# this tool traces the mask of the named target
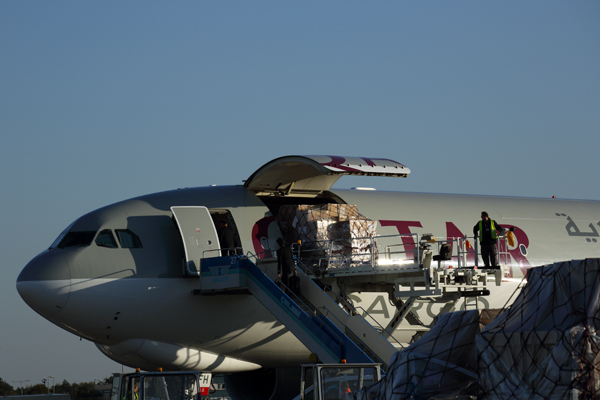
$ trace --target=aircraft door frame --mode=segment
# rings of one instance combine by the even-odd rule
[[[191,276],[200,276],[200,260],[203,258],[219,257],[221,255],[219,250],[220,246],[216,229],[212,218],[210,212],[207,207],[201,206],[173,206],[171,209],[181,235],[184,246],[186,260],[185,273]]]

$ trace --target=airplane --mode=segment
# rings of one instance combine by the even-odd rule
[[[379,191],[366,188],[332,189],[333,184],[344,175],[408,177],[410,170],[402,164],[389,159],[335,156],[291,156],[275,158],[257,170],[242,185],[187,188],[146,195],[119,202],[88,213],[70,224],[50,246],[26,265],[17,279],[17,289],[24,301],[39,314],[62,329],[94,343],[102,353],[119,363],[148,370],[199,370],[226,375],[227,388],[234,399],[257,398],[281,398],[287,387],[296,388],[298,365],[308,362],[310,351],[249,293],[237,291],[198,296],[192,294],[198,287],[198,258],[222,256],[225,252],[220,247],[217,229],[221,221],[228,221],[234,232],[235,254],[252,254],[265,265],[276,268],[276,240],[284,235],[276,220],[282,206],[353,205],[363,217],[375,223],[379,256],[383,261],[392,236],[397,238],[409,253],[418,247],[411,235],[452,239],[470,237],[482,210],[504,228],[512,228],[515,242],[502,248],[502,285],[490,287],[490,295],[482,298],[478,308],[502,308],[519,288],[528,268],[568,260],[600,256],[600,202],[596,201]],[[351,292],[347,296],[385,326],[395,314],[385,294]],[[416,303],[412,313],[428,324],[436,314],[430,303]],[[456,256],[442,262],[446,269],[460,262]],[[477,259],[472,252],[467,254],[468,267],[474,268]],[[408,262],[412,255],[403,254]]]

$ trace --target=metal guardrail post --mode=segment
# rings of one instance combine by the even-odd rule
[[[464,253],[463,249],[464,243],[462,239],[463,238],[456,238],[457,244],[457,254],[458,264],[458,268],[462,268],[464,264],[465,267],[466,265],[465,259],[464,261],[463,259]]]
[[[475,267],[478,267],[479,257],[479,241],[477,237],[478,236],[474,236],[474,242],[475,260]]]
[[[422,254],[419,243],[419,235],[417,234],[416,233],[414,241],[415,243],[415,250],[417,254],[416,261],[417,261],[416,263],[417,265],[421,265],[421,254]]]
[[[501,255],[503,258],[503,264],[508,265],[512,264],[510,263],[511,259],[510,254],[508,251],[508,238],[505,233],[505,235],[504,236],[500,236],[497,238],[498,258],[498,264],[501,264]],[[503,247],[500,246],[501,242],[502,239],[503,243]],[[503,249],[503,251],[499,250]]]
[[[373,270],[375,267],[376,262],[375,261],[375,241],[373,237],[371,235],[370,239],[370,243],[371,261],[371,266]]]

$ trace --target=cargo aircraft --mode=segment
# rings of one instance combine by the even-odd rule
[[[470,236],[482,210],[503,227],[513,229],[514,241],[501,247],[502,286],[493,287],[489,296],[482,297],[478,307],[502,307],[519,286],[527,268],[559,261],[600,256],[600,202],[594,201],[377,191],[358,188],[348,190],[332,189],[333,184],[344,175],[407,177],[410,170],[400,163],[386,159],[332,156],[284,156],[271,161],[260,168],[241,185],[186,188],[141,196],[104,207],[80,217],[66,228],[50,246],[26,265],[17,279],[18,292],[29,306],[46,319],[73,334],[95,343],[101,352],[119,363],[148,370],[199,370],[226,374],[227,387],[234,399],[255,398],[282,398],[290,379],[296,382],[297,365],[308,362],[309,350],[248,292],[238,291],[208,295],[192,295],[198,288],[198,258],[222,256],[217,229],[224,220],[234,230],[234,253],[253,255],[273,269],[276,264],[276,240],[283,235],[277,222],[281,206],[345,204],[355,206],[361,215],[376,223],[379,258],[384,261],[390,237],[396,236],[407,251],[402,256],[408,260],[418,248],[412,235],[431,235],[448,240]],[[393,309],[385,294],[352,292],[347,297],[385,326],[393,316]],[[416,303],[412,310],[414,316],[427,324],[436,313],[428,302]],[[443,260],[442,268],[457,267],[458,258]],[[474,253],[469,252],[466,267],[476,265]]]

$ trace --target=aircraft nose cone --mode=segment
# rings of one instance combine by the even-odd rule
[[[17,280],[17,289],[20,295],[23,299],[30,307],[43,316],[50,319],[58,314],[65,306],[68,300],[70,292],[70,273],[69,264],[66,256],[61,252],[47,251],[39,255],[29,262],[21,272]]]

